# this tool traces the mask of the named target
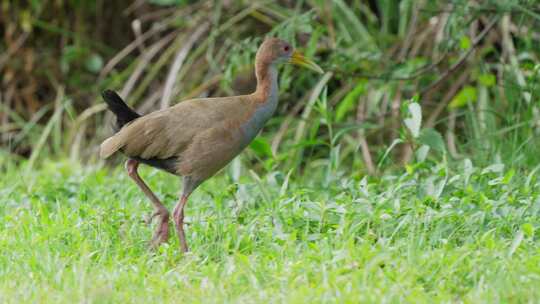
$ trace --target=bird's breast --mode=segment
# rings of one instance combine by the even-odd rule
[[[249,117],[247,121],[240,125],[240,129],[242,133],[242,147],[246,146],[254,139],[265,124],[272,116],[276,109],[278,101],[277,94],[271,94],[266,102],[257,106],[253,114]]]

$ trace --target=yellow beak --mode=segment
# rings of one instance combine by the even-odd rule
[[[294,50],[292,55],[289,61],[289,63],[301,66],[322,74],[324,72],[317,64],[303,56],[302,54],[295,50]]]

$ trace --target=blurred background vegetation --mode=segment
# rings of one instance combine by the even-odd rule
[[[31,167],[45,159],[66,157],[87,162],[96,161],[98,144],[111,133],[111,117],[100,97],[100,91],[106,88],[116,89],[140,114],[169,106],[188,98],[249,93],[255,86],[251,67],[257,47],[265,35],[279,36],[290,41],[318,62],[326,72],[323,76],[285,66],[280,75],[280,104],[276,115],[242,158],[258,170],[303,171],[322,166],[333,172],[356,176],[378,173],[387,168],[405,166],[412,170],[413,159],[448,161],[471,158],[477,163],[503,162],[520,167],[536,165],[540,159],[538,151],[540,124],[539,93],[540,63],[540,5],[536,0],[436,1],[421,0],[323,1],[199,1],[177,0],[93,1],[55,0],[3,1],[0,10],[0,143],[0,164],[24,163]]]

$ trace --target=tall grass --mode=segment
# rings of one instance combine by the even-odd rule
[[[437,2],[415,1],[346,2],[340,1],[262,2],[137,2],[127,7],[110,7],[99,1],[93,4],[66,3],[62,5],[44,2],[29,7],[14,3],[7,4],[2,11],[6,36],[1,68],[7,77],[3,84],[1,121],[3,148],[10,152],[30,158],[30,167],[43,156],[70,155],[74,159],[94,159],[97,143],[109,134],[110,117],[99,97],[99,91],[105,88],[117,89],[139,112],[145,113],[189,98],[247,93],[255,86],[251,66],[256,49],[263,36],[269,34],[287,39],[321,64],[327,73],[323,78],[289,67],[284,68],[280,77],[281,103],[276,116],[250,149],[249,155],[261,161],[261,169],[285,168],[300,171],[325,160],[351,168],[359,174],[375,174],[388,166],[408,164],[412,159],[414,146],[403,122],[407,109],[407,100],[416,95],[423,114],[424,126],[444,139],[444,153],[427,155],[440,159],[443,154],[454,160],[470,157],[485,164],[500,161],[528,167],[539,161],[536,153],[538,126],[538,39],[538,5],[530,1]],[[53,60],[40,62],[25,57],[44,58],[45,51],[51,53]],[[94,31],[88,25],[94,17],[101,21]],[[13,41],[17,32],[26,34],[19,44]],[[24,66],[19,65],[16,54],[22,54]],[[57,66],[58,70],[45,71],[47,65]],[[56,14],[48,12],[53,6],[61,10]],[[114,26],[100,25],[114,19]],[[33,82],[21,88],[29,76]],[[38,48],[48,37],[51,43]]]

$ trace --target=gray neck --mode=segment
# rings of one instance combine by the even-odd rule
[[[245,137],[244,142],[245,145],[249,144],[259,132],[276,110],[278,102],[278,74],[277,69],[273,64],[268,66],[267,73],[258,80],[257,90],[255,94],[260,94],[264,100],[260,103],[258,105],[252,117],[244,124],[241,127]]]

